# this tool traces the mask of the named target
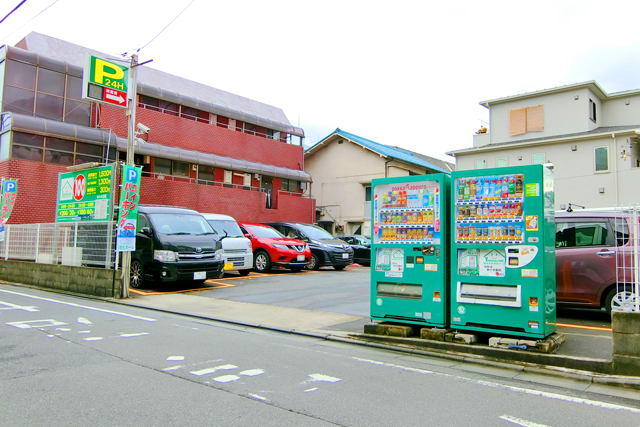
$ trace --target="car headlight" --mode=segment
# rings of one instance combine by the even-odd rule
[[[252,253],[252,245],[250,241],[248,241],[247,244],[247,253]]]
[[[307,251],[309,248],[309,246],[305,244],[303,251]]]
[[[176,253],[172,251],[168,251],[154,250],[154,260],[156,260],[162,262],[175,262],[176,260]]]
[[[273,244],[273,246],[280,249],[287,250],[288,248],[288,246],[287,245],[277,244]]]
[[[215,253],[215,258],[213,259],[217,260],[221,260],[222,258],[222,256],[223,250],[217,250]]]

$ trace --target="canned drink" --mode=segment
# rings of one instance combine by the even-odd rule
[[[508,227],[509,231],[509,238],[511,239],[515,238],[515,226],[510,226]]]
[[[470,226],[469,227],[469,239],[472,240],[476,240],[476,227],[472,225]]]
[[[489,205],[488,210],[489,210],[489,214],[488,217],[491,218],[495,217],[496,213],[495,205],[491,204],[493,205]]]
[[[507,225],[503,225],[502,228],[502,239],[504,240],[508,239],[509,235],[509,229]]]
[[[464,228],[463,226],[464,234],[464,240],[469,240],[469,228],[470,227],[466,226]]]
[[[523,214],[522,203],[515,203],[515,216],[520,216]]]
[[[503,217],[507,217],[508,216],[510,212],[510,208],[508,203],[504,204],[502,209],[503,215]]]
[[[509,209],[509,213],[511,216],[515,216],[515,210],[516,212],[515,204],[511,204]]]
[[[518,240],[522,239],[522,225],[516,225],[515,228],[515,236]]]
[[[502,227],[500,226],[496,226],[496,240],[501,240],[502,238]]]
[[[497,204],[495,207],[495,217],[499,218],[500,217],[502,216],[503,212],[502,208],[502,204]]]
[[[478,207],[476,206],[470,206],[469,209],[469,217],[474,219],[477,218],[477,213]]]

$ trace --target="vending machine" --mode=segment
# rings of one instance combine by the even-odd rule
[[[448,322],[448,242],[450,234],[448,224],[448,213],[450,186],[450,177],[445,174],[378,179],[372,181],[372,251],[370,300],[372,320],[385,321],[444,327]]]
[[[514,336],[545,338],[556,330],[555,237],[553,171],[541,164],[515,167],[452,172],[451,219],[452,242],[451,247],[451,327],[466,330],[491,332]]]

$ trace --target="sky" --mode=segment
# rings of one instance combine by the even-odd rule
[[[640,34],[633,19],[640,13],[640,2],[611,0],[603,1],[432,1],[326,0],[321,2],[276,0],[127,0],[94,1],[86,0],[28,0],[0,24],[0,44],[14,45],[32,30],[114,56],[139,50],[139,62],[154,60],[147,66],[281,108],[293,125],[304,128],[307,147],[330,135],[337,128],[382,143],[452,162],[446,152],[471,147],[474,133],[484,125],[490,128],[488,110],[478,104],[482,101],[596,79],[607,93],[640,89]],[[0,1],[0,19],[9,13],[21,0]]]

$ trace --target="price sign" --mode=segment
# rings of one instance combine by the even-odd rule
[[[113,204],[114,172],[114,165],[100,167],[59,174],[56,222],[95,221],[111,221],[111,212]]]

